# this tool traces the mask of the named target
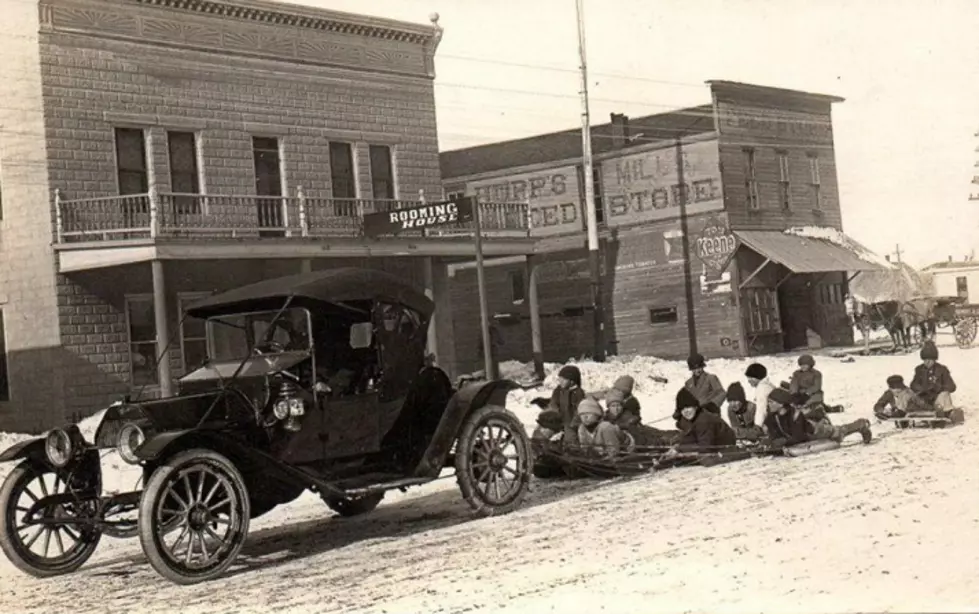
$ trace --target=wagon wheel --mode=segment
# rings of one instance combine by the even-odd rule
[[[511,412],[499,406],[487,406],[477,410],[468,416],[462,427],[458,438],[455,459],[457,480],[464,498],[479,516],[489,516],[507,513],[518,507],[527,493],[531,472],[531,445],[521,421]]]
[[[94,552],[101,538],[101,532],[90,529],[84,530],[68,524],[37,524],[27,519],[31,507],[45,497],[68,493],[68,486],[62,476],[49,468],[36,466],[25,461],[14,468],[3,483],[0,493],[0,547],[15,567],[32,576],[42,578],[73,572],[86,562]],[[70,504],[57,504],[37,510],[31,517],[46,520],[81,516],[85,512]]]
[[[220,575],[233,563],[246,539],[250,517],[250,504],[246,485],[238,469],[225,457],[211,450],[193,449],[176,454],[152,473],[140,502],[139,523],[140,541],[147,559],[156,571],[174,583],[192,584],[212,579]]]
[[[970,347],[976,338],[977,332],[977,323],[975,319],[971,318],[967,318],[959,321],[955,326],[954,331],[956,341],[959,347],[964,349]]]

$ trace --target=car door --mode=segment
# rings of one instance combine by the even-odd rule
[[[321,437],[325,458],[329,459],[373,453],[379,451],[381,442],[379,405],[377,392],[372,391],[345,397],[334,398],[322,397],[320,403],[322,408],[323,422]]]

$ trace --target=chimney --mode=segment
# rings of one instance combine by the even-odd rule
[[[951,255],[949,255],[948,258],[948,262],[950,262],[950,264],[953,260]]]
[[[891,262],[891,258],[890,255],[885,255],[884,257],[887,262]]]
[[[622,148],[627,144],[629,137],[629,119],[625,114],[617,113],[610,113],[612,144],[613,148]]]

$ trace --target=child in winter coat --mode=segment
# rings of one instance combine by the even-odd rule
[[[577,428],[577,441],[583,452],[587,454],[611,459],[624,452],[631,452],[635,447],[635,443],[631,435],[610,422],[603,420],[603,412],[599,402],[587,396],[578,404],[577,413],[579,420],[579,424]]]
[[[558,373],[558,384],[553,392],[547,408],[538,415],[537,422],[542,428],[555,433],[564,431],[564,441],[570,443],[575,442],[576,430],[578,425],[577,410],[579,403],[586,397],[581,385],[581,376],[578,368],[571,365],[565,365]]]
[[[756,424],[756,407],[754,403],[747,401],[745,392],[740,382],[734,382],[729,386],[726,394],[727,404],[727,413],[729,422],[739,440],[757,440],[761,434],[761,430]]]
[[[639,401],[633,394],[635,381],[633,377],[628,375],[624,375],[617,378],[609,392],[616,391],[622,393],[622,408],[624,413],[633,416],[637,422],[641,422],[641,407]]]
[[[756,419],[759,425],[763,425],[767,415],[772,409],[779,409],[781,404],[770,405],[770,397],[772,393],[776,388],[767,377],[767,369],[759,363],[753,363],[745,370],[745,375],[749,383],[755,390],[754,403],[756,407]]]
[[[888,389],[883,393],[874,406],[874,415],[880,419],[900,418],[905,416],[909,413],[930,413],[935,410],[914,392],[906,386],[901,375],[891,375],[886,381]]]
[[[872,436],[869,421],[861,419],[839,426],[833,425],[824,411],[819,410],[813,411],[810,406],[808,416],[804,411],[809,401],[804,393],[792,394],[780,388],[772,391],[769,402],[771,410],[766,417],[765,425],[773,447],[786,447],[806,442],[825,439],[840,442],[846,437],[855,433],[860,433],[865,443],[870,443]]]
[[[789,390],[791,394],[803,393],[807,395],[809,400],[808,405],[823,404],[822,376],[820,372],[814,368],[814,358],[810,355],[806,354],[799,357],[798,361],[799,369],[792,374],[790,381]]]
[[[938,349],[932,341],[926,341],[920,351],[920,356],[922,363],[915,368],[914,377],[911,383],[910,388],[937,411],[943,415],[955,408],[951,395],[957,388],[947,367],[937,362],[938,356]]]
[[[677,452],[716,452],[723,448],[737,445],[734,431],[716,413],[706,410],[688,388],[684,387],[678,393],[676,399],[676,407],[681,416],[679,425],[681,434],[676,448]]]
[[[637,446],[648,447],[663,447],[672,445],[679,435],[679,431],[671,430],[662,430],[642,424],[637,415],[628,410],[621,390],[614,388],[608,391],[605,396],[606,410],[604,417],[605,420],[617,426],[632,436]]]
[[[692,354],[687,361],[688,367],[692,373],[691,377],[684,384],[685,388],[695,396],[702,408],[719,415],[721,406],[725,400],[726,392],[718,377],[705,371],[706,362],[704,357],[699,354]],[[676,413],[674,419],[679,419],[679,413]]]

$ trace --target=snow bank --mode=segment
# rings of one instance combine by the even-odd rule
[[[894,266],[888,260],[872,251],[835,228],[814,226],[791,227],[783,232],[787,234],[807,238],[824,240],[854,252],[862,260],[879,265],[892,270]]]

